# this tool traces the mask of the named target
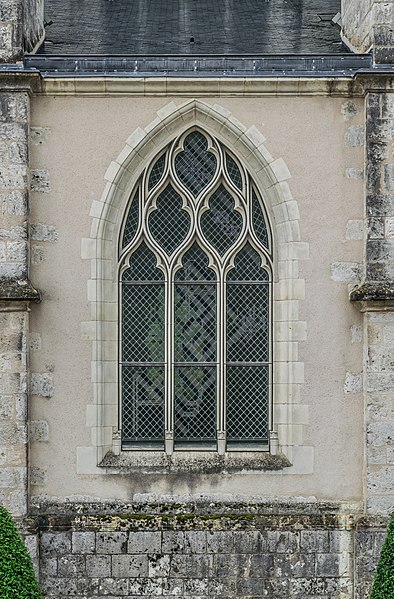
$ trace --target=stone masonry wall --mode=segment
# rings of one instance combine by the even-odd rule
[[[187,513],[183,506],[173,504],[140,511],[118,512],[114,514],[87,512],[87,507],[78,509],[79,515],[58,515],[42,515],[29,521],[29,543],[35,556],[33,531],[38,529],[40,562],[40,578],[45,597],[77,596],[81,599],[129,599],[158,597],[197,599],[219,598],[318,599],[367,599],[373,574],[385,534],[386,520],[363,520],[359,526],[351,515],[328,513],[304,513],[301,505],[299,515],[292,513],[276,513],[255,514],[238,511],[225,513],[213,506],[204,513]]]
[[[39,294],[33,289],[28,280],[28,197],[29,175],[28,152],[29,95],[25,88],[18,91],[0,91],[0,213],[1,220],[0,229],[0,501],[17,516],[24,515],[27,510],[28,487],[27,456],[28,433],[27,429],[28,365],[28,304],[31,299],[39,299]],[[0,90],[3,82],[5,87],[16,86],[16,82],[6,77],[0,81]]]
[[[365,313],[364,322],[365,366],[364,370],[366,403],[365,423],[366,427],[366,506],[369,513],[386,513],[392,511],[394,504],[394,359],[394,167],[392,147],[394,139],[394,93],[368,93],[366,100],[366,229],[365,279],[363,284],[351,294],[351,299],[361,301],[362,309]]]
[[[347,42],[355,52],[368,52],[373,46],[375,62],[379,63],[394,63],[394,33],[393,29],[394,17],[394,0],[342,0],[342,10],[341,8],[343,30],[342,31],[345,42]]]

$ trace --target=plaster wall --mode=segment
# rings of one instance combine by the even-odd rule
[[[339,98],[221,98],[219,103],[247,127],[254,126],[266,137],[266,146],[274,158],[282,157],[291,172],[290,189],[298,203],[302,241],[309,244],[309,258],[300,262],[299,278],[305,283],[305,295],[295,321],[305,323],[309,334],[300,344],[298,360],[304,364],[296,432],[308,450],[309,459],[304,468],[269,473],[161,475],[155,474],[109,474],[98,468],[88,474],[77,474],[77,448],[92,446],[91,428],[87,426],[86,407],[95,403],[91,378],[92,343],[81,330],[81,324],[92,319],[87,287],[91,263],[81,258],[81,240],[89,237],[92,220],[89,214],[92,202],[101,198],[104,187],[104,173],[123,148],[126,140],[137,127],[146,127],[155,119],[157,111],[170,102],[168,98],[66,98],[35,97],[32,102],[31,161],[33,180],[31,207],[31,278],[42,293],[42,304],[32,306],[30,331],[32,390],[30,410],[34,433],[31,437],[31,491],[33,496],[79,497],[129,501],[143,494],[173,495],[298,496],[344,501],[361,501],[363,496],[362,481],[363,458],[362,323],[359,309],[348,302],[348,292],[360,279],[360,264],[363,258],[363,106],[361,100],[345,101]],[[180,106],[186,100],[176,97],[175,103]],[[215,104],[216,100],[206,98],[205,102]]]

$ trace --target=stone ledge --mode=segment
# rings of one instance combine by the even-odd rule
[[[2,280],[4,281],[0,281],[0,301],[29,301],[40,302],[41,300],[40,292],[32,286],[32,285],[28,280],[16,281],[6,281]]]
[[[372,281],[374,282],[366,282],[354,289],[350,294],[350,301],[389,301],[394,301],[394,282],[390,281],[388,282]]]
[[[139,451],[124,451],[118,456],[109,451],[98,466],[108,468],[112,471],[123,473],[155,473],[162,474],[185,473],[195,473],[214,474],[233,473],[249,471],[267,471],[280,470],[293,465],[284,454],[273,455],[267,452],[235,452],[222,455],[212,452],[196,452],[192,455],[188,452],[179,451],[170,456],[160,451],[143,452]]]
[[[354,518],[365,517],[361,502],[352,503],[326,500],[319,501],[313,497],[289,497],[255,496],[248,498],[239,495],[229,496],[208,494],[200,495],[160,495],[144,494],[135,497],[132,502],[110,501],[98,501],[88,497],[67,497],[63,499],[43,496],[32,496],[28,513],[34,519],[41,516],[53,518],[53,522],[61,523],[63,517],[68,523],[71,518],[96,516],[107,517],[125,514],[156,516],[167,514],[174,516],[187,514],[225,516],[229,514],[244,514],[265,516],[269,519],[274,519],[285,515],[296,521],[305,517],[316,524],[320,519],[341,525],[346,528],[351,528]],[[382,517],[368,516],[368,522],[380,521]]]

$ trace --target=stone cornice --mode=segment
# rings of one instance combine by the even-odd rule
[[[0,302],[22,301],[24,302],[29,301],[40,302],[41,300],[40,292],[32,286],[32,285],[28,280],[20,281],[12,281],[4,280],[0,282]]]
[[[0,92],[26,92],[30,95],[40,92],[42,87],[42,78],[39,72],[37,71],[17,69],[17,65],[15,65],[15,70],[2,70],[0,67]]]

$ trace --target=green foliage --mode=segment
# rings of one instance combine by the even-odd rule
[[[383,545],[372,588],[370,599],[394,599],[394,513],[393,513],[389,524],[387,536]]]
[[[42,595],[36,580],[31,560],[27,550],[22,540],[10,515],[1,505],[0,508],[0,599],[42,599]]]

